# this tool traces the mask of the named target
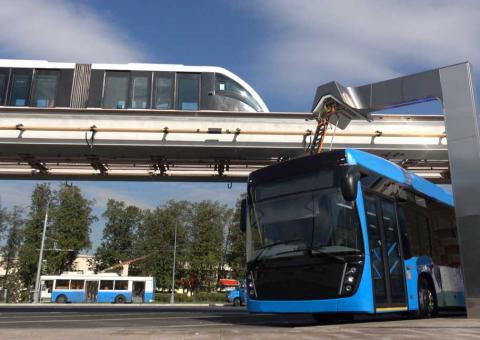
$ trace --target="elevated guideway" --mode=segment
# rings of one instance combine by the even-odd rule
[[[296,157],[305,154],[312,140],[316,124],[312,113],[297,113],[277,112],[259,113],[207,111],[74,109],[68,108],[24,108],[2,107],[0,111],[0,179],[53,179],[126,180],[223,181],[227,182],[244,181],[251,171],[287,158]],[[373,121],[353,120],[344,131],[331,125],[326,133],[324,149],[352,147],[368,151],[382,156],[433,180],[448,179],[448,163],[447,144],[443,116],[395,115],[372,114]]]

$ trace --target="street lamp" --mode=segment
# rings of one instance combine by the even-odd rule
[[[40,280],[41,270],[43,258],[44,245],[48,220],[49,207],[50,203],[50,199],[48,199],[46,207],[42,236],[38,263],[37,270],[35,286],[34,297],[33,302],[35,303],[39,303],[40,301]]]
[[[175,296],[174,298],[175,292],[175,270],[176,254],[177,234],[177,228],[178,222],[175,223],[174,240],[174,248],[173,257],[172,276],[172,284],[170,300],[170,304],[174,304],[174,302]]]

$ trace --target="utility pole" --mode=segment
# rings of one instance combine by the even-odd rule
[[[42,235],[41,244],[38,263],[37,270],[35,285],[34,297],[33,302],[35,303],[39,303],[40,301],[40,282],[41,270],[43,259],[44,245],[48,220],[48,215],[50,202],[50,198],[47,202],[44,222]]]
[[[175,223],[174,240],[174,246],[173,257],[172,276],[172,284],[170,300],[170,304],[174,304],[175,294],[175,271],[176,253],[177,233],[177,228],[178,222]]]

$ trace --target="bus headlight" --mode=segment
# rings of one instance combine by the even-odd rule
[[[357,261],[359,262],[351,263],[347,264],[345,268],[339,292],[339,295],[348,295],[353,292],[359,278],[360,273],[360,269],[364,261]]]

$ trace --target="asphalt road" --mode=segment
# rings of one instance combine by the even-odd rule
[[[339,321],[317,324],[310,315],[274,315],[268,314],[256,315],[248,314],[244,308],[195,306],[158,306],[98,305],[94,306],[82,305],[46,305],[44,306],[0,306],[0,339],[19,339],[23,338],[52,339],[81,338],[87,340],[101,338],[128,339],[185,338],[205,339],[242,338],[260,338],[270,339],[283,337],[292,338],[316,338],[369,339],[377,336],[393,338],[415,338],[430,337],[437,339],[480,338],[480,320],[471,320],[457,314],[428,320],[414,320],[401,316],[360,317],[352,321]]]

